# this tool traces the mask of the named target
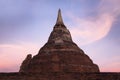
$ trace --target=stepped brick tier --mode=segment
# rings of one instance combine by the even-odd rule
[[[23,62],[20,68],[19,72],[13,73],[0,73],[0,80],[120,80],[120,73],[114,72],[115,73],[107,72],[100,72],[98,66],[92,62],[92,61],[83,51],[83,50],[78,47],[72,40],[71,35],[69,31],[64,24],[62,19],[61,12],[59,9],[57,20],[53,30],[51,33],[49,38],[46,44],[39,50],[38,54],[33,57],[32,56],[31,54],[28,54],[26,58]]]
[[[72,40],[71,35],[69,31],[64,24],[62,19],[61,12],[59,9],[57,20],[52,32],[51,33],[47,43],[40,49],[39,53],[32,58],[32,56],[30,53],[23,62],[20,68],[20,71],[18,72],[30,72],[34,73],[45,72],[99,72],[99,69],[97,65],[93,63],[91,59],[83,52],[83,50],[78,47]]]

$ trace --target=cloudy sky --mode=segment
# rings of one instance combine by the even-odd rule
[[[62,14],[64,22],[67,27],[70,31],[74,42],[77,43],[78,46],[84,50],[86,54],[90,56],[94,63],[98,64],[99,67],[101,72],[120,72],[120,4],[120,0],[0,0],[0,72],[14,72],[19,71],[19,67],[22,62],[28,53],[29,54],[36,55],[41,47],[46,43],[56,21],[57,17],[57,12],[59,8],[62,10]]]

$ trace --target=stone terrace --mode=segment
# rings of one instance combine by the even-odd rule
[[[72,73],[73,72],[69,73],[71,72],[62,73],[64,72],[55,72],[51,73],[0,73],[0,80],[120,80],[120,73],[111,73],[107,72],[95,73],[82,73],[78,72],[74,73],[76,72]]]

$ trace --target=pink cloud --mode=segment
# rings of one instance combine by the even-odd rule
[[[100,68],[101,72],[120,72],[120,68],[118,67],[120,67],[120,63],[118,62],[113,62],[111,63],[107,63],[101,67]]]
[[[104,62],[103,60],[99,63],[100,71],[103,72],[120,72],[120,61],[119,63],[120,59],[120,56],[115,56],[111,57],[108,61],[108,57]]]
[[[9,72],[14,71],[18,71],[20,66],[22,62],[25,58],[27,54],[33,54],[33,55],[37,54],[38,51],[40,47],[38,45],[30,43],[20,43],[22,44],[17,45],[19,44],[6,44],[0,45],[0,60],[1,58],[0,63],[0,72],[4,71],[8,72],[11,71]]]
[[[73,22],[74,22],[72,26],[71,24],[72,28],[70,30],[74,40],[79,44],[82,45],[88,44],[101,39],[105,37],[109,32],[112,26],[117,19],[116,19],[117,17],[120,13],[120,9],[119,0],[101,0],[100,5],[99,3],[98,7],[96,11],[98,12],[98,15],[96,16],[84,18],[80,18],[80,17],[73,15],[75,14],[70,13],[68,16],[72,21]],[[78,41],[79,40],[81,41]]]
[[[103,14],[101,15],[95,19],[93,20],[81,19],[74,17],[73,19],[76,23],[75,27],[70,30],[72,34],[74,39],[77,40],[81,40],[79,44],[82,45],[90,43],[100,39],[106,36],[107,34],[110,30],[112,26],[112,24],[114,20],[114,18],[108,14]]]

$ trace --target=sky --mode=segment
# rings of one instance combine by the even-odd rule
[[[85,54],[87,54],[93,61],[93,62],[99,66],[101,72],[120,72],[120,19],[120,0],[0,0],[0,72],[15,72],[19,71],[19,68],[22,62],[25,58],[27,54],[32,54],[33,56],[37,54],[40,48],[46,43],[56,21],[57,17],[57,13],[59,8],[61,9],[64,23],[71,33],[73,41],[82,49],[84,50]]]

